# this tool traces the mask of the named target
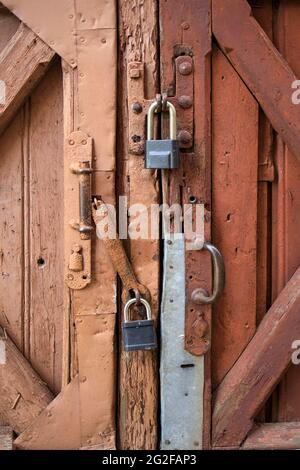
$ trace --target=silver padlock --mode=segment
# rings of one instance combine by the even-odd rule
[[[137,303],[137,298],[129,299],[124,308],[124,320],[122,324],[124,347],[125,351],[146,350],[151,350],[157,348],[157,342],[156,333],[155,329],[154,322],[151,317],[151,308],[149,303],[144,299],[140,297],[140,303],[145,307],[147,319],[139,320],[130,320],[129,313],[131,306]]]
[[[153,140],[154,136],[154,114],[158,107],[158,102],[155,102],[150,105],[147,117],[147,135],[145,157],[145,168],[150,169],[175,169],[179,167],[179,149],[178,142],[176,139],[177,129],[176,110],[172,103],[168,102],[166,104],[169,115],[170,131],[170,139],[166,140]]]

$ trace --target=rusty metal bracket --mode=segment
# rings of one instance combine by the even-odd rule
[[[168,101],[172,103],[176,108],[177,120],[177,139],[179,142],[179,148],[184,149],[192,149],[193,145],[194,105],[193,107],[194,91],[194,73],[193,58],[189,56],[179,56],[174,60],[175,68],[176,96],[167,96]],[[132,62],[128,64],[127,77],[128,109],[128,137],[129,153],[136,155],[143,155],[145,147],[145,128],[146,116],[150,105],[154,101],[145,98],[144,75],[144,63],[140,62]],[[164,92],[161,97],[163,107],[163,98],[167,98]]]
[[[92,138],[82,131],[71,132],[65,142],[67,159],[64,172],[65,176],[65,218],[66,222],[65,233],[65,281],[69,288],[77,290],[86,287],[91,281],[91,233],[92,229],[91,220],[91,194],[92,152]]]

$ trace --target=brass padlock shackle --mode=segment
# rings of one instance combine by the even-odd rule
[[[138,299],[137,298],[133,298],[129,300],[128,300],[124,308],[124,317],[125,323],[130,321],[129,315],[129,311],[131,306],[138,303]],[[145,306],[146,312],[147,320],[152,320],[151,307],[148,301],[141,297],[139,300],[140,303]]]
[[[147,140],[154,140],[154,116],[155,110],[156,112],[160,105],[159,101],[154,101],[150,106],[148,111],[147,118]],[[167,101],[166,105],[169,115],[170,133],[169,140],[176,140],[177,132],[177,127],[176,110],[174,106],[171,102]]]

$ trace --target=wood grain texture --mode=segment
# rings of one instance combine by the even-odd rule
[[[275,129],[287,144],[292,152],[299,158],[300,133],[299,128],[300,108],[292,103],[292,90],[291,85],[297,77],[251,14],[251,8],[246,0],[235,0],[233,9],[231,0],[212,0],[213,20],[213,31],[219,45],[237,71],[256,98]]]
[[[141,449],[148,450],[157,448],[157,414],[158,410],[157,395],[158,380],[157,357],[156,352],[144,351],[128,353],[121,352],[120,364],[119,433],[119,445],[121,449]],[[120,55],[119,70],[125,71],[129,62],[133,61],[141,61],[145,63],[145,80],[146,98],[153,99],[158,91],[157,84],[157,33],[157,1],[150,0],[129,2],[122,0],[119,4],[119,21],[120,41],[119,45]],[[121,176],[119,182],[119,194],[128,194],[128,204],[142,203],[149,207],[159,201],[159,187],[156,173],[145,169],[142,156],[129,155],[127,148],[128,138],[126,121],[127,117],[127,86],[125,80],[126,74],[121,74],[119,80],[120,99],[121,107],[119,117],[123,130],[118,147],[118,172]],[[151,295],[152,316],[156,319],[158,310],[159,266],[159,240],[131,240],[128,245],[128,254],[138,281],[149,288]]]
[[[300,449],[300,422],[290,422],[286,423],[282,422],[283,423],[268,423],[260,425],[253,430],[246,439],[242,446],[242,449],[247,450],[277,450]]]
[[[2,350],[0,369],[0,393],[1,397],[0,406],[0,415],[4,422],[7,424],[17,433],[24,431],[29,425],[52,400],[53,396],[49,389],[36,373],[31,366],[4,331],[1,328],[1,335],[0,340],[4,349],[4,354]]]
[[[63,219],[63,163],[62,78],[59,61],[49,71],[32,95],[30,101],[30,117],[28,123],[28,168],[25,177],[28,208],[25,215],[27,219],[25,227],[28,238],[28,269],[30,269],[28,308],[28,349],[30,360],[33,366],[54,392],[58,393],[61,389],[62,343],[63,291],[63,233],[62,229]]]
[[[299,150],[294,155],[283,142],[281,138],[276,136],[275,161],[277,172],[277,178],[273,185],[273,222],[272,235],[273,239],[272,272],[273,285],[272,296],[274,301],[300,264],[300,249],[299,244],[300,222],[299,218],[300,204],[300,192],[299,181],[300,177]],[[275,44],[296,74],[300,77],[299,48],[300,6],[299,2],[287,1],[280,2],[279,9],[274,11],[274,20]],[[299,367],[292,365],[273,396],[273,421],[300,421],[300,405],[299,401],[300,387],[300,380]],[[293,105],[299,110],[299,105]]]
[[[17,30],[19,26],[20,22],[20,20],[15,16],[0,3],[0,53],[6,45],[9,40],[10,40]]]
[[[258,106],[255,100],[221,51],[215,47],[213,54],[212,122],[213,128],[212,222],[213,242],[223,254],[226,272],[226,283],[223,295],[214,306],[213,325],[213,387],[217,387],[243,351],[256,331],[256,306],[257,232],[257,176],[258,154]]]
[[[5,102],[0,108],[0,132],[2,132],[33,89],[46,71],[55,54],[48,46],[44,43],[28,28],[21,23],[16,32],[7,44],[0,54],[0,79],[5,82],[6,92]]]
[[[256,414],[261,408],[283,374],[291,363],[293,341],[300,336],[299,310],[300,306],[300,267],[282,291],[264,318],[252,340],[234,365],[228,373],[218,389],[215,398],[215,407],[213,415],[213,444],[218,447],[239,446],[251,429],[253,420]]]

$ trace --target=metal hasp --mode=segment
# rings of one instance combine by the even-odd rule
[[[179,149],[178,142],[176,139],[177,129],[176,110],[173,104],[168,101],[166,102],[166,106],[169,116],[169,121],[170,131],[169,129],[170,138],[163,140],[154,140],[154,113],[158,111],[159,105],[158,101],[154,101],[149,108],[147,118],[147,136],[145,156],[145,168],[150,169],[175,169],[179,167]]]
[[[174,88],[167,93],[167,99],[169,103],[173,104],[176,110],[177,130],[176,138],[178,142],[178,148],[187,151],[193,150],[194,128],[194,61],[192,56],[180,56],[174,58],[175,73]],[[135,155],[143,155],[145,152],[145,118],[151,105],[153,104],[153,99],[150,100],[145,97],[145,68],[143,62],[132,62],[128,63],[127,76],[128,114],[128,145],[129,153]]]
[[[173,237],[169,236],[165,241],[164,248],[164,275],[161,311],[161,366],[160,370],[161,392],[161,439],[160,448],[164,450],[194,450],[202,448],[203,404],[204,374],[204,356],[195,356],[186,351],[184,339],[185,335],[185,242],[184,237],[177,234]]]
[[[157,341],[154,323],[151,317],[151,308],[149,303],[145,299],[141,298],[139,300],[140,304],[145,307],[147,319],[137,320],[130,320],[129,313],[131,306],[139,304],[137,298],[133,298],[127,302],[124,308],[124,321],[122,324],[124,347],[125,352],[140,350],[152,350],[157,348]]]
[[[92,171],[89,161],[80,161],[77,168],[72,167],[72,171],[79,176],[79,222],[78,229],[80,233],[80,238],[83,240],[87,240],[91,238],[91,233],[93,230],[91,223],[91,175]]]
[[[213,265],[213,291],[211,295],[207,295],[206,291],[200,288],[196,289],[192,292],[192,299],[194,303],[199,304],[212,304],[217,301],[223,292],[225,283],[225,270],[224,261],[222,256],[220,252],[215,246],[208,242],[204,242],[203,249],[207,250],[211,253]]]
[[[92,152],[92,138],[82,131],[74,131],[65,138],[65,149],[66,163],[64,169],[65,205],[64,204],[65,220],[65,282],[70,289],[77,290],[85,288],[91,281],[91,233],[93,229],[91,222],[91,196]]]

